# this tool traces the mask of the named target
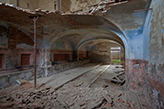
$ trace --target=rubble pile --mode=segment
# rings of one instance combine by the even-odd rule
[[[55,100],[57,96],[57,93],[56,95],[55,90],[49,87],[50,88],[45,88],[33,89],[33,87],[32,87],[28,89],[24,89],[26,88],[18,87],[20,88],[10,93],[4,95],[0,95],[0,108],[3,109],[9,108],[14,109],[42,109],[46,108],[44,109],[49,109],[53,107],[59,108],[62,109],[62,106]]]
[[[82,9],[74,11],[67,12],[63,12],[62,15],[73,15],[71,14],[80,15],[98,15],[102,16],[109,10],[111,6],[118,5],[123,3],[127,3],[127,1],[123,1],[115,3],[117,2],[113,1],[108,1],[110,2],[103,1],[105,2],[100,2],[100,3],[88,6],[86,9]]]
[[[93,88],[95,89],[87,88],[72,88],[68,89],[68,88],[66,89],[57,91],[58,95],[57,100],[64,105],[64,107],[72,109],[91,109],[101,106],[101,105],[104,101],[104,97],[103,97],[102,93],[107,93],[107,91],[106,91],[102,88]]]
[[[138,95],[129,91],[112,89],[107,91],[103,88],[91,88],[83,87],[79,88],[75,87],[69,88],[60,88],[57,90],[52,89],[54,88],[41,86],[40,88],[34,89],[32,84],[27,82],[28,83],[15,87],[16,88],[11,87],[8,89],[4,89],[0,91],[0,108],[3,109],[54,109],[110,109],[125,109],[129,108],[134,109],[140,109],[138,108],[145,109],[149,109],[148,104],[145,102],[138,100]]]

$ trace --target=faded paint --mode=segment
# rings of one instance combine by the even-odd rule
[[[34,9],[38,8],[38,2],[37,4],[38,0],[19,0],[19,2],[16,1],[18,0],[1,0],[1,2],[13,4],[13,5],[26,9],[30,9],[34,10]]]
[[[144,0],[133,0],[124,4],[111,7],[106,14],[105,18],[106,18],[117,26],[123,31],[128,30],[136,30],[134,29],[138,28],[143,25],[143,15],[141,18],[140,16],[138,17],[134,17],[138,15],[135,15],[134,13],[134,10],[140,9],[144,9],[146,4],[146,1]],[[141,14],[137,14],[139,15]]]
[[[94,62],[99,63],[97,62],[105,64],[110,64],[110,56],[111,58],[110,54],[111,56],[110,49],[112,47],[120,47],[118,44],[110,42],[111,41],[107,41],[103,42],[100,42],[94,45],[90,44],[92,45],[90,48],[89,53],[89,57],[91,60],[91,62]],[[100,58],[97,58],[98,57]]]
[[[55,7],[54,6],[56,1],[56,8],[58,11],[58,0],[39,0],[37,1],[38,3],[38,7],[36,8],[39,8],[49,10],[56,10],[54,9]]]
[[[76,11],[74,10],[84,9],[85,7],[85,9],[90,5],[97,4],[95,3],[100,3],[102,0],[69,0],[71,1],[70,7],[70,11]],[[104,1],[109,1],[107,0],[103,0]]]
[[[54,42],[54,45],[53,43],[51,49],[60,50],[73,50],[73,45],[72,47],[71,41],[70,43],[67,39],[63,38],[62,38],[58,39],[58,40]]]
[[[151,107],[154,108],[163,109],[164,107],[164,102],[163,104],[164,98],[164,77],[163,73],[164,69],[163,70],[164,64],[164,49],[163,40],[164,36],[163,31],[164,25],[164,11],[163,13],[164,7],[164,0],[152,0],[150,7],[151,8],[153,8],[154,9],[147,14],[147,16],[144,31],[144,53],[144,59],[148,61],[148,68],[144,68],[144,72],[146,73],[145,82],[146,83],[144,89],[146,89],[148,93],[144,93],[148,96],[146,97],[150,97]]]
[[[28,49],[26,48],[32,49],[35,47],[28,45],[24,43],[16,45],[16,48],[21,48]]]
[[[53,60],[51,55],[55,55],[53,54],[57,51],[51,51],[50,48],[63,50],[71,48],[71,45],[74,45],[74,50],[80,58],[86,52],[79,52],[80,48],[84,46],[83,49],[87,49],[88,43],[100,39],[109,40],[113,40],[121,44],[125,48],[126,66],[126,77],[127,83],[131,89],[135,89],[139,91],[143,91],[142,87],[148,88],[150,94],[151,94],[155,97],[151,97],[157,101],[153,105],[161,108],[162,104],[161,103],[163,99],[163,87],[159,87],[158,84],[163,85],[164,79],[163,71],[164,63],[163,65],[164,55],[164,43],[163,28],[164,15],[162,11],[164,7],[163,0],[161,2],[160,0],[152,1],[152,5],[153,11],[149,11],[134,13],[134,10],[140,9],[144,8],[146,4],[146,0],[140,0],[134,1],[134,0],[119,6],[113,6],[106,14],[105,19],[104,17],[89,15],[82,15],[80,16],[76,15],[64,16],[57,14],[50,13],[50,14],[39,12],[37,12],[44,15],[38,19],[37,26],[37,34],[39,41],[38,45],[41,49],[38,55],[40,55],[39,61],[40,65],[38,66],[45,68],[46,73],[45,74],[47,77],[48,73],[48,68]],[[11,9],[2,5],[0,11],[1,15],[0,20],[4,22],[8,22],[9,24],[18,26],[22,29],[15,29],[13,33],[18,30],[24,36],[30,40],[31,39],[30,43],[25,44],[32,46],[32,38],[26,33],[20,30],[27,30],[30,35],[33,36],[32,32],[33,30],[33,24],[32,20],[29,20],[28,16],[33,15],[32,12],[25,13],[25,12],[17,10],[13,8]],[[13,48],[21,46],[26,42],[22,41],[14,44]],[[17,59],[19,61],[17,52],[13,61],[16,63]],[[99,47],[90,47],[95,50],[104,46],[103,44]],[[60,53],[67,54],[67,51],[60,51]],[[9,60],[11,60],[10,55],[5,57]],[[5,64],[8,66],[9,61]],[[27,50],[23,52],[28,53]],[[147,86],[143,83],[146,82]],[[14,19],[10,19],[11,16]],[[68,41],[63,41],[66,39]],[[63,40],[61,39],[66,38]],[[72,44],[68,43],[71,42]]]
[[[164,33],[164,29],[162,29],[161,32]]]
[[[0,47],[3,48],[7,48],[8,46],[8,39],[9,33],[9,29],[4,26],[1,26],[0,24]]]

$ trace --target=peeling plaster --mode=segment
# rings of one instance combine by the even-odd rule
[[[134,30],[128,30],[124,31],[125,34],[128,38],[130,49],[129,47],[129,51],[131,54],[135,54],[130,56],[130,57],[127,58],[132,59],[142,59],[143,57],[143,33],[142,35],[143,31],[143,26],[140,27]]]
[[[164,29],[162,29],[161,32],[164,33]]]
[[[163,109],[164,91],[163,93],[164,87],[164,78],[163,74],[164,68],[163,70],[164,64],[164,43],[163,45],[164,39],[163,41],[164,35],[164,23],[163,25],[164,19],[164,11],[163,13],[164,7],[164,0],[152,0],[151,4],[149,8],[153,8],[153,11],[149,11],[147,15],[146,21],[144,27],[144,59],[148,61],[149,62],[148,67],[145,71],[147,73],[147,77],[148,81],[146,81],[147,85],[151,85],[150,86],[148,89],[149,94],[151,102],[151,106],[154,108]]]
[[[162,21],[164,21],[164,13],[163,11],[160,10],[164,10],[164,0],[155,0],[157,1],[153,1],[152,5],[150,6],[153,7],[153,11],[151,23],[150,41],[149,48],[150,52],[150,56],[149,61],[151,63],[156,63],[157,67],[159,64],[163,64],[164,63],[163,59],[164,51],[163,53],[164,49],[164,48],[162,44],[162,38],[164,38],[164,36],[163,32],[160,31],[163,30],[164,26],[163,24],[162,26]],[[159,13],[160,13],[162,12],[162,13],[159,17]],[[154,5],[157,4],[159,5]],[[159,26],[154,26],[157,25]],[[157,37],[158,36],[160,37]],[[159,43],[156,43],[157,42]]]
[[[30,45],[28,45],[24,43],[23,44],[19,44],[15,47],[18,48],[32,48],[33,50],[34,47]]]
[[[73,46],[72,45],[68,40],[63,37],[64,38],[61,38],[54,42],[54,45],[53,43],[51,49],[60,50],[73,50]]]

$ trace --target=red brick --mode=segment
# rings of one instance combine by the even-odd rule
[[[0,54],[0,68],[2,68],[2,54]]]
[[[56,61],[69,60],[70,59],[70,55],[68,54],[54,54],[54,61]]]
[[[21,57],[21,65],[29,65],[30,63],[29,64],[30,58],[30,54],[22,54]]]

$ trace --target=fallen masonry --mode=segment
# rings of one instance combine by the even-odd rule
[[[35,89],[34,89],[32,84],[28,82],[25,84],[21,85],[17,85],[4,89],[0,91],[0,108],[3,109],[8,109],[6,108],[14,109],[18,109],[16,108],[23,109],[110,109],[125,109],[129,108],[134,109],[147,109],[149,108],[148,104],[144,101],[138,100],[139,98],[137,94],[128,90],[127,90],[122,87],[122,89],[112,89],[107,91],[103,88],[83,88],[79,87],[69,88],[63,88],[59,90],[54,90],[53,88],[49,87],[42,86],[42,87]]]

